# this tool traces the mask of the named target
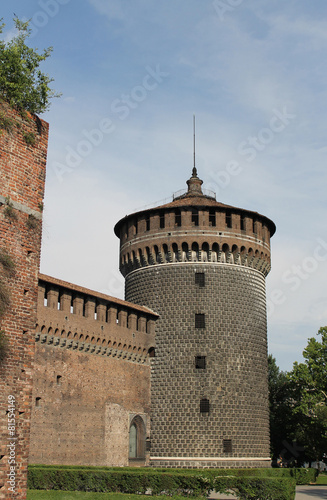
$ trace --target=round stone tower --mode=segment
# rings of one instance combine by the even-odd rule
[[[194,167],[186,192],[176,194],[170,203],[126,216],[115,225],[115,233],[120,239],[120,270],[126,278],[125,289],[126,300],[149,307],[160,315],[157,325],[155,354],[152,360],[151,391],[151,465],[166,467],[270,467],[268,392],[267,381],[267,340],[265,278],[270,269],[270,238],[275,232],[275,224],[263,215],[217,202],[214,193],[204,193]]]

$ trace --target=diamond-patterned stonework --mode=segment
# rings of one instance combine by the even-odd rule
[[[257,270],[236,265],[215,263],[175,263],[141,268],[126,276],[126,300],[146,306],[159,313],[160,318],[156,326],[156,356],[152,359],[151,386],[151,450],[152,464],[156,466],[209,467],[240,467],[269,466],[269,427],[267,373],[267,349],[265,279],[263,274]],[[195,356],[206,356],[206,369],[196,369]],[[195,315],[205,314],[205,328],[195,327]],[[203,398],[209,400],[210,412],[200,413],[200,402]],[[200,288],[196,281],[196,273],[205,273],[205,286]],[[224,452],[223,440],[231,440],[231,452]]]

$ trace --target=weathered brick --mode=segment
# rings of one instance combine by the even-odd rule
[[[26,498],[26,472],[29,443],[32,385],[32,369],[34,353],[38,274],[40,251],[42,218],[41,214],[43,201],[48,135],[48,124],[34,116],[23,118],[6,104],[1,103],[1,110],[14,124],[11,132],[1,131],[0,140],[0,195],[14,204],[12,208],[5,202],[0,207],[0,250],[8,252],[15,264],[15,274],[7,277],[1,268],[1,278],[11,296],[10,306],[1,320],[1,328],[5,333],[9,343],[7,355],[0,365],[0,404],[1,442],[0,498],[8,499],[13,498],[22,499]],[[8,483],[8,473],[10,469],[8,450],[9,439],[7,410],[9,396],[15,397],[15,474],[14,483]],[[34,133],[36,140],[35,146],[28,146],[23,139],[23,134]],[[16,495],[9,489],[12,485],[15,489]]]

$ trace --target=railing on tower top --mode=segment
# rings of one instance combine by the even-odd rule
[[[202,192],[204,196],[215,199],[216,201],[216,194],[214,191],[202,188]],[[173,194],[173,200],[180,198],[188,193],[188,191],[187,189],[183,189],[178,191]]]
[[[141,207],[136,208],[133,212],[137,212],[142,211],[148,209],[155,208],[161,205],[163,205],[175,200],[187,194],[188,190],[187,189],[183,189],[173,193],[172,197],[166,198],[159,201],[148,204]],[[211,198],[215,200],[216,200],[216,194],[214,191],[202,188],[202,192],[204,196]]]

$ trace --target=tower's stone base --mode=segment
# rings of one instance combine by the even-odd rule
[[[212,458],[205,458],[171,457],[150,457],[150,466],[154,467],[171,468],[225,468],[269,468],[271,465],[271,458],[258,458],[254,457],[242,458],[235,457],[225,458],[220,457]]]

